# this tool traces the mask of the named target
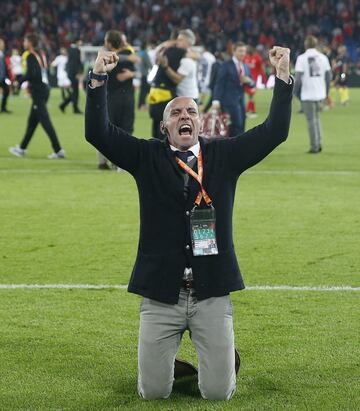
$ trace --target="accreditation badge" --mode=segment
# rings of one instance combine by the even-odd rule
[[[196,207],[191,211],[190,220],[190,229],[192,245],[193,255],[196,256],[218,255],[218,250],[216,238],[216,215],[214,207],[211,206],[203,209],[199,209]]]

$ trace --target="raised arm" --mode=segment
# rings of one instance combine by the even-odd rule
[[[120,128],[113,125],[109,120],[107,103],[106,86],[106,81],[100,81],[92,78],[87,90],[87,95],[85,117],[85,134],[86,140],[90,143],[115,164],[135,175],[140,163],[142,148],[146,142],[138,139],[130,135]],[[115,67],[118,61],[118,57],[116,53],[100,50],[94,65],[93,73],[97,75],[105,75]]]
[[[279,47],[274,47],[269,53],[270,62],[276,68],[276,81],[268,117],[263,123],[239,136],[226,140],[220,141],[230,169],[234,174],[239,174],[260,161],[265,157],[287,138],[290,124],[292,92],[293,85],[289,70],[289,61],[290,49]]]

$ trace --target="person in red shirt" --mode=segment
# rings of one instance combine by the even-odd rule
[[[248,46],[247,54],[244,59],[244,63],[249,67],[251,76],[257,86],[260,80],[262,84],[266,83],[266,77],[265,73],[263,60],[259,53],[258,54],[252,46]],[[256,87],[251,88],[246,86],[245,91],[248,96],[248,101],[246,110],[248,117],[256,117],[256,110],[254,98],[256,91]]]

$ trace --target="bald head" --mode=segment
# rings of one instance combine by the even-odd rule
[[[160,125],[162,132],[167,135],[170,143],[171,144],[180,150],[186,150],[198,142],[198,137],[201,130],[201,122],[197,104],[191,97],[176,97],[167,104],[164,110],[163,116],[163,120]]]

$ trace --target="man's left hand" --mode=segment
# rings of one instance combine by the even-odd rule
[[[287,83],[288,83],[290,75],[290,50],[291,49],[277,46],[274,46],[269,52],[269,56],[270,62],[274,67],[276,71],[276,76]]]

